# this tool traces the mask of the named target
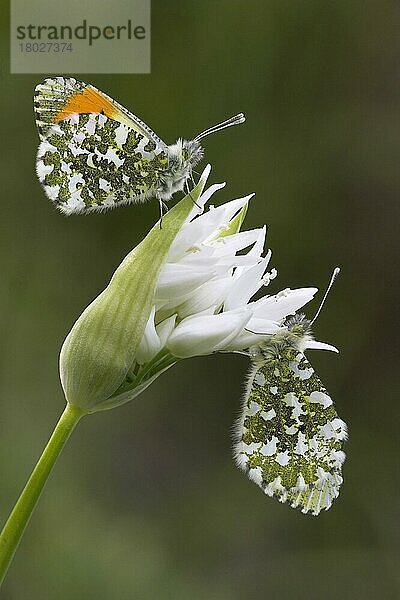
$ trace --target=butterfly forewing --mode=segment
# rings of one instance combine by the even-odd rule
[[[345,457],[342,447],[346,436],[346,425],[338,416],[328,393],[302,352],[284,346],[279,353],[260,353],[255,361],[251,371],[236,435],[235,454],[238,466],[247,471],[250,478],[254,481],[269,495],[311,514],[317,515],[323,509],[327,510],[337,496],[342,482],[341,467]]]
[[[37,174],[48,196],[64,213],[84,212],[106,208],[131,201],[140,201],[155,195],[160,175],[168,163],[168,158],[163,149],[151,139],[125,124],[99,113],[81,114],[73,113],[47,129],[45,137],[39,147],[37,163]]]
[[[73,78],[56,77],[46,79],[35,87],[34,106],[36,117],[36,122],[40,137],[45,138],[53,125],[74,114],[84,114],[95,113],[104,114],[109,118],[124,124],[133,129],[139,134],[147,137],[165,150],[167,146],[144,122],[112,98],[92,85],[80,81]]]

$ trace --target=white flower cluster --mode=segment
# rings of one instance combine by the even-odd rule
[[[167,260],[159,276],[152,310],[135,360],[141,364],[147,363],[163,349],[167,349],[172,355],[178,358],[209,354],[219,351],[242,351],[262,342],[266,334],[275,334],[282,328],[286,317],[293,314],[313,298],[318,288],[286,289],[276,294],[252,301],[253,296],[276,276],[275,269],[267,271],[271,255],[270,249],[264,254],[266,227],[240,232],[240,224],[251,195],[225,203],[217,208],[210,206],[207,212],[203,212],[203,207],[215,192],[226,184],[214,184],[202,193],[187,222],[183,225],[171,247]],[[210,168],[207,166],[201,178],[208,178]]]

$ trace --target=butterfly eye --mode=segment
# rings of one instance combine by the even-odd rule
[[[174,170],[180,163],[180,162],[177,156],[173,155],[170,155],[169,158],[168,165],[170,169]]]

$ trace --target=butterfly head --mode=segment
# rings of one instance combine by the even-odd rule
[[[181,140],[182,148],[181,153],[181,157],[182,165],[186,166],[190,169],[192,169],[202,160],[204,153],[203,149],[199,141],[195,140]]]
[[[183,190],[186,182],[191,177],[194,166],[200,161],[203,156],[203,151],[199,143],[194,141],[190,142],[179,138],[175,143],[167,147],[168,161],[168,165],[164,172],[160,174],[160,187],[158,191],[160,197],[164,200],[169,200],[174,192]]]
[[[304,314],[300,313],[295,314],[286,318],[282,324],[281,330],[277,333],[269,336],[263,342],[249,350],[252,357],[263,356],[276,356],[285,357],[291,359],[297,352],[303,352],[308,347],[310,347],[309,342],[314,340],[312,330],[312,326],[318,317],[335,280],[340,272],[340,268],[336,267],[333,272],[329,283],[315,316],[310,320],[306,318]],[[328,349],[335,350],[332,346]],[[316,347],[315,342],[312,347]],[[324,344],[326,350],[328,346]],[[320,343],[317,344],[321,347]]]
[[[312,336],[311,327],[311,320],[307,319],[304,314],[300,313],[296,314],[287,318],[284,323],[287,330],[287,335],[295,341],[300,340],[304,338],[304,336]]]
[[[176,142],[168,147],[169,167],[171,170],[184,172],[195,166],[203,157],[203,150],[199,142],[184,140],[179,138]]]
[[[284,321],[282,329],[277,333],[269,336],[252,350],[251,355],[262,357],[283,357],[291,359],[299,352],[302,352],[308,341],[313,339],[311,328],[311,321],[307,319],[304,314],[296,314],[289,317]]]

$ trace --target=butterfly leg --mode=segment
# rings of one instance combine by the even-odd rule
[[[196,201],[191,194],[191,191],[188,183],[186,180],[185,184],[187,192],[187,193],[190,197],[195,205],[200,209],[201,207]]]
[[[255,335],[266,335],[271,336],[271,333],[261,332],[257,332],[249,329],[245,327],[244,330],[249,333],[251,333]]]
[[[233,353],[245,356],[249,358],[252,358],[253,355],[249,352],[246,351],[230,350],[225,351],[221,350],[217,352],[220,353],[227,353],[231,354]]]
[[[159,204],[160,214],[160,229],[162,229],[162,222],[163,216],[169,209],[166,203],[164,202],[159,194],[157,194],[157,199]]]
[[[162,229],[162,223],[164,211],[164,204],[159,194],[157,194],[157,199],[159,204],[160,216],[159,220],[160,222],[160,229]]]

